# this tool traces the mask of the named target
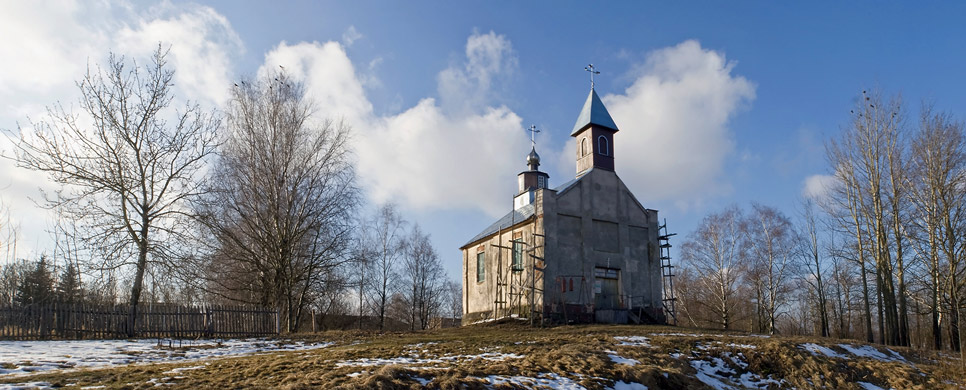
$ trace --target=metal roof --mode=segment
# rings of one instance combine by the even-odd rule
[[[579,131],[592,124],[611,129],[617,132],[618,128],[594,89],[591,90],[574,126],[571,136],[575,136]]]
[[[464,248],[475,242],[499,232],[502,228],[508,228],[515,224],[522,222],[534,215],[535,209],[534,204],[530,204],[513,211],[512,211],[495,222],[485,229],[462,246],[461,248]]]

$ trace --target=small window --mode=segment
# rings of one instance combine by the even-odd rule
[[[538,176],[538,188],[546,188],[545,178],[542,176]]]
[[[587,137],[581,139],[580,151],[580,155],[581,157],[585,156],[589,153],[587,141]]]
[[[512,258],[512,271],[523,271],[523,242],[515,240],[513,242],[512,249],[513,253]]]
[[[602,135],[601,134],[598,138],[598,150],[601,155],[608,156],[609,154],[609,146],[608,141],[606,136]]]
[[[481,282],[485,281],[485,252],[479,252],[477,255],[477,282]]]

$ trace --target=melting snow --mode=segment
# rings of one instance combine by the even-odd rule
[[[640,362],[635,359],[621,357],[621,356],[617,355],[617,352],[608,350],[609,351],[605,351],[608,355],[608,356],[614,363],[627,365],[630,366],[634,366]]]
[[[716,341],[712,343],[714,344],[721,345],[734,348],[745,349],[757,349],[757,346],[748,344],[725,343],[720,341]],[[711,343],[707,344],[698,344],[697,347],[698,349],[707,350],[712,348]]]
[[[812,355],[817,355],[821,354],[828,357],[839,358],[844,358],[845,356],[836,352],[830,348],[819,345],[812,343],[807,343],[798,346],[801,348],[812,353]]]
[[[888,356],[871,346],[866,345],[866,346],[857,347],[847,344],[839,344],[838,346],[844,349],[850,353],[859,357],[865,357],[883,361],[906,361],[901,355],[890,349],[887,349],[892,356]]]
[[[619,345],[626,346],[637,346],[650,347],[649,339],[643,336],[614,336],[615,340],[620,341]]]
[[[426,387],[431,381],[432,383],[432,379],[427,379],[416,376],[410,376],[410,379],[417,381],[420,385]]]
[[[33,389],[52,389],[52,384],[48,382],[26,382],[28,383],[6,384],[0,384],[0,390],[10,390]]]
[[[740,375],[724,360],[718,357],[711,357],[711,360],[693,360],[689,363],[697,372],[696,378],[716,390],[729,390],[743,388],[766,388],[773,384],[781,387],[782,381],[766,377],[750,372],[746,372]],[[743,359],[743,354],[734,355],[727,352],[724,356],[743,369],[747,369],[748,365]]]
[[[883,388],[868,382],[857,382],[858,386],[859,384],[863,389],[868,390],[885,390]]]
[[[157,340],[78,340],[56,341],[0,341],[0,364],[15,367],[0,369],[0,375],[18,374],[79,367],[101,367],[136,363],[186,361],[198,360],[215,357],[243,355],[265,352],[307,350],[328,347],[334,343],[316,343],[290,342],[279,340],[253,339],[239,340],[213,340],[194,343],[177,348],[158,348]]]
[[[627,383],[622,381],[618,381],[614,383],[613,390],[648,390],[648,387],[642,384],[634,382]]]
[[[393,364],[398,365],[416,365],[437,364],[445,362],[480,359],[488,361],[502,361],[508,359],[519,359],[525,357],[522,355],[491,352],[472,355],[451,355],[430,359],[422,359],[406,357],[399,357],[386,359],[380,358],[363,358],[335,363],[337,367],[354,366],[377,366]]]
[[[508,385],[515,388],[540,389],[579,390],[587,390],[577,382],[569,378],[552,373],[541,373],[539,378],[520,376],[513,376],[509,377],[496,375],[491,375],[482,379],[488,381],[492,386],[504,385]]]

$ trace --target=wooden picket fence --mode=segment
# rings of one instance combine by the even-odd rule
[[[279,318],[278,311],[245,306],[217,305],[189,306],[164,304],[145,304],[139,306],[133,334],[139,338],[193,338],[258,337],[279,334]],[[129,337],[129,323],[130,305],[47,304],[20,306],[0,306],[0,339],[67,339],[122,338]]]

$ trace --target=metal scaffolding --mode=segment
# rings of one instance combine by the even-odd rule
[[[666,218],[663,223],[659,228],[659,232],[658,241],[659,245],[663,284],[663,297],[662,301],[667,320],[670,324],[677,325],[676,310],[676,301],[675,292],[673,287],[674,267],[671,263],[670,248],[672,247],[669,242],[669,238],[677,234],[675,233],[668,233],[667,230]]]

